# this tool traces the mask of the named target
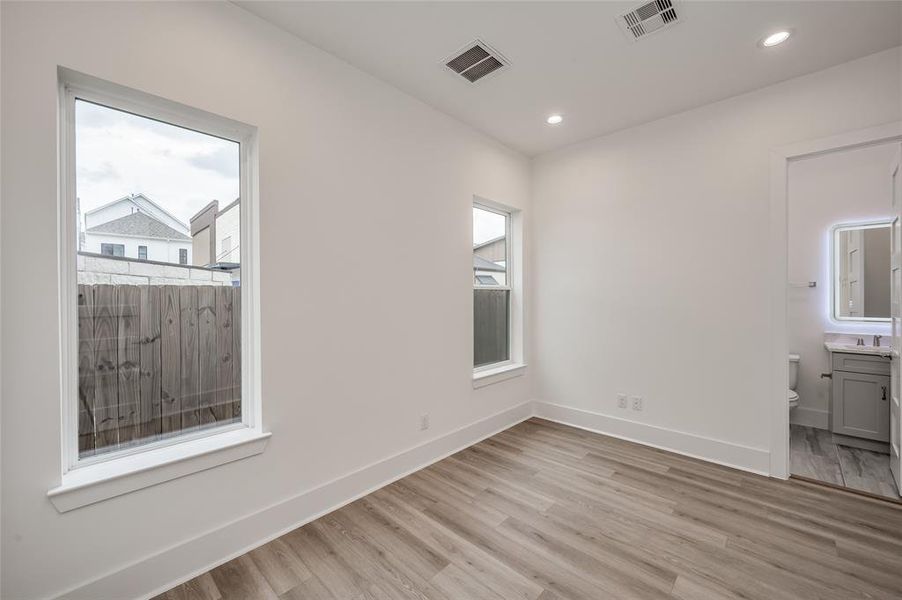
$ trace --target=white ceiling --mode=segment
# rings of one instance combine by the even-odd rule
[[[634,43],[626,39],[614,18],[643,2],[238,2],[242,7],[528,155],[532,155],[725,98],[902,44],[902,2],[760,1],[679,2],[682,23]],[[445,68],[441,61],[477,37],[500,51],[512,64],[511,68],[472,86]],[[762,50],[756,44],[764,35],[784,27],[796,31],[786,44]],[[554,111],[565,115],[564,123],[555,127],[545,125],[545,117]]]

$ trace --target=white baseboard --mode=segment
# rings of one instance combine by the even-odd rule
[[[533,402],[526,402],[380,461],[231,522],[199,536],[185,541],[112,572],[77,586],[56,596],[68,600],[85,600],[135,598],[150,598],[209,570],[386,485],[510,427],[533,416]]]
[[[523,403],[382,460],[226,524],[84,583],[57,595],[56,599],[85,600],[132,598],[150,598],[251,550],[399,479],[529,418],[535,416],[564,424],[764,475],[769,472],[769,451],[545,402]]]
[[[770,471],[770,453],[768,449],[755,448],[697,435],[628,420],[588,411],[540,401],[535,401],[535,416],[563,424],[661,449],[719,464],[767,476]]]
[[[794,424],[822,429],[829,429],[829,412],[827,411],[799,406],[790,411],[790,422]]]

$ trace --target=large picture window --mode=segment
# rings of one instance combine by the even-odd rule
[[[65,394],[67,468],[241,428],[259,428],[259,401],[250,380],[256,378],[252,329],[254,325],[252,250],[252,187],[248,183],[252,129],[232,121],[117,87],[113,93],[100,82],[96,88],[86,80],[62,85],[65,239],[63,265],[66,372],[71,373]],[[209,238],[196,236],[191,224],[202,214],[208,226],[215,226],[216,206],[230,206],[229,231],[235,241],[229,263],[216,262],[214,250],[194,251]]]

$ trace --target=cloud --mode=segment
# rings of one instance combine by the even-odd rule
[[[203,154],[199,154],[188,159],[189,163],[199,168],[211,170],[225,177],[235,178],[239,178],[239,170],[238,153],[237,148],[233,148],[220,146],[212,152]]]
[[[80,181],[89,181],[93,182],[102,181],[106,181],[120,179],[120,176],[114,165],[108,161],[104,161],[98,166],[93,168],[86,165],[78,165],[77,176]]]
[[[477,244],[506,235],[506,220],[504,216],[493,212],[474,207],[473,210],[473,243]]]
[[[129,194],[142,193],[185,222],[213,199],[227,204],[239,196],[239,147],[238,143],[79,100],[76,104],[76,185],[83,212]]]

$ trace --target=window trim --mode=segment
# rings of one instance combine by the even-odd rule
[[[138,245],[137,250],[137,258],[141,260],[148,260],[148,246],[144,245]],[[142,252],[142,248],[144,256],[141,256]]]
[[[92,479],[104,480],[104,473],[117,472],[116,479],[128,474],[128,464],[135,463],[135,455],[160,455],[159,468],[192,457],[187,454],[181,458],[163,449],[184,444],[197,446],[199,440],[205,440],[201,454],[207,457],[202,468],[213,466],[209,457],[217,452],[218,439],[222,440],[223,458],[234,455],[236,435],[245,440],[265,440],[270,434],[263,434],[262,425],[259,290],[259,238],[257,234],[259,215],[257,157],[258,144],[256,127],[60,67],[58,71],[59,206],[59,283],[61,403],[61,484],[48,495],[56,497],[70,489],[82,489]],[[238,428],[233,424],[207,430],[203,436],[192,435],[180,436],[84,459],[78,457],[78,365],[76,244],[77,236],[75,185],[75,102],[76,98],[239,143],[240,203],[240,232],[245,241],[242,262],[242,341],[242,420]],[[156,467],[145,460],[140,467],[141,479],[147,481],[157,479],[146,475],[146,471]]]
[[[474,389],[524,374],[525,366],[523,343],[523,314],[522,305],[523,285],[522,257],[523,249],[521,238],[523,237],[522,210],[474,195],[471,207],[502,215],[506,218],[506,253],[505,257],[506,277],[505,285],[476,285],[472,274],[470,278],[473,289],[509,290],[508,309],[508,360],[472,367]],[[469,267],[472,273],[472,256]]]

